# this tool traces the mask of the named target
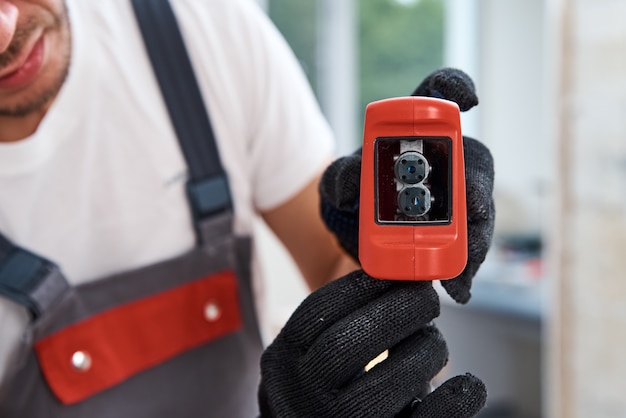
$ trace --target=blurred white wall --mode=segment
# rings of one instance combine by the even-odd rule
[[[544,25],[545,0],[446,0],[446,20],[445,65],[461,68],[474,79],[480,101],[480,105],[463,116],[463,128],[465,134],[478,138],[487,144],[496,158],[496,200],[498,211],[496,234],[541,234],[547,204],[545,195],[549,186],[549,164],[552,152],[543,118],[546,112],[544,63],[546,44]]]
[[[335,134],[337,144],[336,155],[345,155],[354,151],[359,146],[361,131],[357,129],[358,111],[358,71],[357,66],[358,46],[356,6],[355,0],[317,0],[317,15],[316,19],[318,27],[317,52],[317,75],[318,85],[317,92],[321,107],[329,122]]]
[[[481,101],[477,135],[492,149],[496,163],[497,234],[538,233],[547,241],[548,291],[545,307],[548,326],[544,333],[544,416],[551,418],[626,417],[626,364],[622,356],[626,348],[626,196],[626,2],[619,0],[448,0],[457,27],[449,29],[449,46],[472,48],[479,60],[467,56],[467,49],[448,56],[448,62],[473,71]],[[477,30],[464,39],[463,33],[473,27]]]
[[[471,371],[481,378],[487,386],[489,394],[487,406],[479,416],[505,418],[537,418],[542,416],[543,400],[541,372],[542,355],[541,280],[528,274],[523,259],[512,261],[497,244],[506,239],[542,235],[548,204],[546,194],[550,181],[549,156],[553,151],[543,119],[546,111],[545,88],[545,4],[544,0],[446,0],[446,14],[445,65],[462,69],[474,79],[480,104],[463,116],[463,132],[485,143],[493,153],[495,162],[496,238],[488,258],[474,280],[472,301],[466,306],[444,304],[437,323],[447,340],[451,354],[449,376]]]
[[[552,347],[549,366],[552,380],[550,417],[569,418],[588,417],[609,418],[626,416],[626,363],[623,358],[626,344],[626,204],[626,2],[618,0],[553,0],[555,25],[562,28],[560,36],[559,94],[556,111],[560,122],[558,126],[558,185],[556,218],[560,221],[551,232],[555,240],[553,250],[554,270],[557,279],[551,301],[553,324],[550,335]]]
[[[476,89],[479,95],[479,100],[482,100],[481,57],[481,32],[480,28],[481,22],[481,9],[480,0],[445,0],[444,66],[461,69],[471,77],[475,84]],[[468,112],[462,113],[462,129],[464,134],[476,138],[482,138],[480,118],[482,104]]]

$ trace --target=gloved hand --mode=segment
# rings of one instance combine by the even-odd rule
[[[472,279],[485,258],[492,239],[495,217],[495,209],[492,196],[494,176],[493,159],[487,147],[475,139],[463,137],[465,164],[466,194],[468,222],[468,261],[465,269],[457,278],[442,281],[443,286],[453,299],[460,303],[467,303],[471,295],[470,291]],[[320,184],[321,206],[322,216],[327,226],[337,236],[340,245],[358,262],[358,226],[361,158],[359,149],[357,153],[338,159],[325,171]],[[472,80],[460,70],[445,68],[433,72],[415,90],[412,95],[442,98],[456,102],[461,111],[466,111],[479,103]]]
[[[430,394],[430,381],[447,363],[448,353],[445,341],[431,321],[439,315],[439,299],[430,282],[399,282],[374,279],[358,270],[319,289],[308,297],[294,313],[273,343],[264,352],[261,362],[261,384],[259,388],[259,403],[262,418],[300,417],[333,418],[337,417],[452,418],[472,417],[483,407],[486,400],[486,389],[480,380],[470,375],[453,377]],[[470,247],[468,266],[459,278],[447,281],[458,285],[448,285],[447,290],[459,302],[467,301],[472,278],[487,252],[493,229],[493,206],[492,202],[493,164],[489,151],[477,141],[464,137],[468,202],[468,236]],[[360,154],[336,161],[324,174],[321,187],[323,217],[344,248],[357,260],[358,250],[358,214],[360,171]],[[413,93],[455,100],[463,111],[478,104],[471,79],[458,70],[444,69],[431,74]],[[363,368],[369,361],[388,348],[389,357],[366,373]]]
[[[310,295],[294,313],[275,340],[264,352],[261,362],[262,378],[259,390],[259,403],[262,418],[384,418],[388,417],[405,418],[468,418],[473,416],[485,405],[486,391],[481,381],[471,375],[459,376],[447,381],[430,394],[429,382],[446,364],[448,357],[447,347],[441,335],[431,321],[439,315],[439,299],[430,282],[397,282],[374,279],[358,270],[319,289]],[[365,373],[364,369],[367,363],[388,348],[389,357]]]

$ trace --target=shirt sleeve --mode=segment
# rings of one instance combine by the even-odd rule
[[[218,141],[221,158],[227,169],[240,214],[248,214],[248,203],[256,212],[271,209],[290,199],[315,177],[333,157],[335,144],[333,135],[299,63],[286,41],[254,0],[172,0],[203,92]]]
[[[249,21],[247,25],[250,58],[254,73],[256,87],[251,98],[254,111],[251,121],[251,131],[249,147],[252,167],[256,167],[252,177],[252,196],[255,206],[260,210],[270,209],[286,201],[297,193],[317,175],[333,156],[334,148],[334,138],[301,67],[285,40],[257,5],[242,0]]]

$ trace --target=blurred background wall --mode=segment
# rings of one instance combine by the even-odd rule
[[[626,363],[623,359],[626,343],[626,152],[626,2],[615,0],[567,0],[555,5],[552,16],[560,30],[558,45],[561,52],[555,85],[560,87],[555,115],[559,125],[555,127],[558,154],[556,179],[557,208],[554,225],[549,235],[553,242],[550,259],[554,264],[555,279],[549,313],[551,328],[548,334],[549,360],[548,374],[550,379],[547,392],[551,407],[548,411],[554,416],[626,417]]]
[[[481,104],[463,116],[464,132],[485,142],[495,155],[497,221],[493,247],[475,280],[472,302],[460,307],[445,298],[438,324],[450,346],[451,361],[442,377],[470,371],[483,378],[489,389],[488,405],[479,417],[520,418],[626,417],[626,363],[621,358],[626,349],[626,224],[626,0],[259,0],[295,51],[338,138],[338,155],[353,151],[361,142],[363,112],[368,101],[408,94],[430,71],[445,65],[463,69],[474,78]],[[266,333],[270,339],[306,293],[296,270],[262,223],[257,223],[264,239],[258,244],[262,265],[271,278],[266,296],[275,327]]]

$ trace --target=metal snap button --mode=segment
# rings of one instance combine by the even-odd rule
[[[204,312],[205,319],[210,322],[214,322],[218,320],[220,318],[221,314],[221,309],[219,305],[214,301],[210,301],[205,305]]]
[[[71,362],[74,369],[81,372],[86,372],[91,368],[92,362],[91,356],[87,352],[83,351],[77,351],[72,355]]]

